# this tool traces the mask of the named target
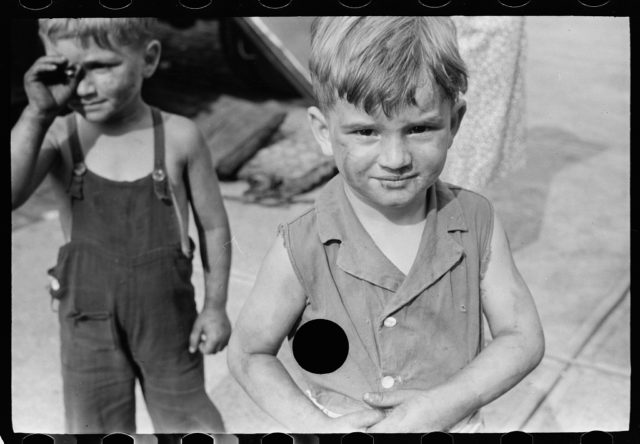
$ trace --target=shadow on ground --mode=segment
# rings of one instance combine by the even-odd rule
[[[538,237],[544,219],[546,203],[552,181],[559,172],[571,164],[583,161],[605,150],[606,146],[581,139],[573,133],[554,127],[534,127],[528,131],[527,150],[527,160],[523,169],[493,183],[484,193],[493,203],[509,237],[512,249],[516,251],[534,242]]]

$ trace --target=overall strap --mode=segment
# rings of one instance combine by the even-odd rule
[[[157,197],[162,201],[166,203],[171,203],[171,199],[169,193],[168,182],[165,165],[165,137],[162,117],[160,112],[156,107],[151,107],[154,133],[154,170],[152,175],[154,186],[154,191]]]
[[[73,198],[78,199],[82,199],[83,195],[82,191],[83,177],[86,172],[86,167],[84,161],[84,157],[81,146],[76,122],[75,113],[71,112],[66,119],[68,134],[68,139],[71,151],[73,166],[73,171],[72,178],[67,189],[67,193]]]

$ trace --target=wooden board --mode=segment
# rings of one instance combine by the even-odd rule
[[[286,79],[304,98],[313,99],[313,93],[308,68],[308,63],[310,51],[310,28],[313,17],[242,17],[236,19],[240,28],[256,47],[256,48]]]

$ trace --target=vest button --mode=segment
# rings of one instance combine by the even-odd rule
[[[391,376],[386,376],[382,378],[381,383],[381,384],[383,388],[388,389],[392,387],[394,385],[395,381],[393,377]]]
[[[389,328],[393,327],[397,324],[397,320],[393,317],[388,317],[383,321],[384,326]]]

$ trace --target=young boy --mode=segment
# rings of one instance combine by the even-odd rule
[[[57,265],[50,270],[52,296],[59,301],[63,385],[67,433],[135,432],[135,380],[139,379],[153,425],[157,432],[223,431],[221,416],[204,391],[203,353],[215,353],[225,348],[231,331],[225,308],[230,260],[229,227],[218,184],[203,138],[191,120],[151,108],[141,97],[141,84],[154,73],[161,53],[160,41],[153,39],[155,20],[144,18],[40,19],[40,33],[46,52],[25,74],[24,83],[29,102],[11,134],[12,209],[21,206],[48,174],[59,201],[59,213],[66,244],[60,248]],[[198,315],[191,281],[193,244],[188,234],[189,204],[192,208],[198,233],[205,280],[205,303]],[[74,112],[61,117],[65,106]]]
[[[457,50],[454,25],[448,18],[408,17],[336,17],[316,19],[312,27],[312,52],[310,65],[318,106],[308,109],[312,129],[323,151],[334,156],[339,174],[325,186],[312,209],[283,226],[264,260],[254,288],[239,317],[227,356],[231,371],[254,400],[289,430],[312,432],[427,432],[433,430],[472,431],[480,424],[478,409],[510,389],[538,364],[544,352],[544,339],[534,302],[513,261],[505,234],[488,201],[479,195],[438,181],[450,146],[463,118],[466,103],[457,96],[466,89],[466,70]],[[346,335],[349,347],[347,357],[340,367],[328,372],[291,365],[289,373],[275,355],[286,335],[295,343],[297,331],[319,318],[334,322]],[[488,321],[494,340],[483,350],[482,313]]]

